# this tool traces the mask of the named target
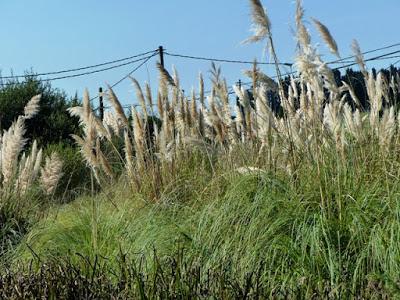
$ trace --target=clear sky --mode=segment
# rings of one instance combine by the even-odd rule
[[[263,55],[263,45],[242,45],[241,42],[249,36],[250,21],[248,0],[147,0],[115,0],[111,1],[99,0],[1,0],[0,5],[0,33],[1,37],[0,56],[0,68],[3,76],[13,74],[21,74],[31,69],[38,73],[54,71],[96,64],[133,55],[157,48],[161,44],[170,52],[190,55],[242,60],[269,60]],[[353,38],[356,38],[364,51],[400,42],[398,21],[400,9],[400,0],[333,0],[303,0],[306,11],[306,18],[315,17],[328,26],[339,46],[342,57],[351,54],[350,45]],[[295,46],[292,30],[294,26],[295,3],[291,0],[264,0],[263,3],[267,8],[280,61],[293,61]],[[135,65],[131,65],[96,74],[51,82],[53,86],[63,89],[71,96],[77,91],[80,96],[86,86],[94,96],[99,86],[105,86],[105,82],[112,84],[132,70]],[[187,91],[198,84],[197,76],[200,71],[208,78],[209,62],[189,60],[166,56],[165,65],[170,71],[173,64],[177,68],[183,88]],[[147,80],[155,87],[158,79],[154,64],[158,60],[154,58],[132,75],[142,83]],[[231,85],[239,79],[246,80],[241,71],[252,66],[221,63],[223,74]],[[126,79],[115,90],[124,104],[135,103],[135,97],[130,82]],[[328,60],[333,59],[316,33],[312,28],[313,44],[321,43],[320,51]],[[397,59],[390,61],[376,62],[375,66],[385,66]],[[263,67],[264,72],[273,76],[273,68]],[[386,51],[400,50],[400,46]]]

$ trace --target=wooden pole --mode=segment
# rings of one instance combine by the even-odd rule
[[[236,97],[236,103],[240,108],[241,106],[238,95]],[[236,81],[236,84],[240,90],[241,88],[241,80],[239,79],[237,83]]]
[[[164,68],[164,50],[163,46],[159,46],[159,53],[160,63],[163,68]]]
[[[104,112],[103,95],[103,90],[101,86],[99,89],[99,116],[101,121],[103,121],[104,116]]]

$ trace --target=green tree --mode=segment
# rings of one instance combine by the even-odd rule
[[[23,108],[33,95],[41,94],[40,107],[39,113],[33,118],[26,122],[27,129],[26,136],[31,140],[36,139],[41,146],[56,143],[63,143],[72,144],[73,142],[69,135],[73,133],[79,133],[79,123],[77,118],[70,116],[66,110],[69,107],[78,105],[79,101],[76,97],[68,99],[66,93],[58,89],[52,87],[50,83],[42,81],[34,76],[27,76],[24,81],[20,82],[14,79],[0,85],[0,129],[7,129],[15,118],[19,115],[23,113]]]

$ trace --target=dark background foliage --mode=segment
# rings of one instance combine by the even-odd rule
[[[0,129],[7,129],[16,118],[23,113],[24,107],[31,98],[36,95],[41,94],[40,107],[39,113],[33,118],[26,122],[26,136],[30,141],[37,140],[40,146],[61,142],[72,145],[73,141],[70,137],[72,133],[76,134],[80,132],[78,119],[70,116],[66,110],[69,107],[79,105],[79,101],[77,97],[68,97],[66,93],[58,89],[53,88],[49,82],[44,82],[34,76],[27,76],[24,81],[11,80],[0,85]]]

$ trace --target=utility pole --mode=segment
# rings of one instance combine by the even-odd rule
[[[99,116],[101,121],[103,121],[104,116],[104,112],[103,95],[103,91],[102,87],[99,87]]]
[[[158,53],[159,51],[160,64],[164,69],[164,50],[163,46],[159,46]]]
[[[245,112],[244,107],[240,102],[240,100],[238,96],[236,98],[236,103],[239,108],[240,112],[239,113],[241,114],[243,122],[243,126],[246,128],[247,127],[246,116]],[[236,84],[237,85],[240,90],[242,86],[242,83],[240,78]]]
[[[236,97],[236,103],[240,108],[241,106],[239,100],[238,94]],[[237,83],[236,81],[236,84],[240,90],[241,88],[241,80],[239,79]]]

